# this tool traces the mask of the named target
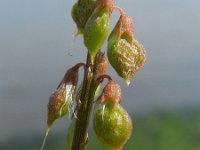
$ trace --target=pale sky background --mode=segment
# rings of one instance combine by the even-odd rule
[[[86,50],[82,42],[82,38],[73,39],[73,33],[77,30],[72,20],[70,14],[71,7],[75,0],[0,0],[0,121],[0,142],[11,136],[19,134],[26,134],[31,131],[40,133],[44,131],[46,120],[46,106],[48,101],[48,97],[55,88],[67,69],[77,62],[84,61],[86,54]],[[164,109],[173,109],[186,108],[196,106],[200,106],[200,44],[199,40],[200,32],[200,0],[116,0],[115,4],[121,6],[125,12],[133,18],[135,25],[135,38],[142,43],[147,53],[147,62],[143,70],[137,73],[132,82],[130,87],[126,87],[122,79],[117,76],[114,70],[110,66],[109,73],[113,75],[113,79],[117,81],[122,85],[123,95],[122,104],[131,114]],[[65,123],[66,120],[56,123],[55,130],[61,130],[65,129]],[[115,12],[111,17],[112,21],[111,25],[114,26],[119,14]]]

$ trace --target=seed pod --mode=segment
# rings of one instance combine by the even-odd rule
[[[113,1],[114,0],[99,0],[95,9],[89,18],[85,26],[84,33],[84,43],[87,48],[89,53],[91,57],[91,61],[93,62],[97,54],[103,43],[104,42],[108,32],[110,21],[110,16],[111,8]]]
[[[44,146],[50,129],[55,120],[60,118],[62,117],[72,108],[75,90],[76,90],[76,86],[78,81],[78,71],[79,67],[83,65],[82,63],[79,63],[67,71],[63,79],[56,89],[52,94],[49,99],[48,108],[48,115],[46,131],[44,139],[41,147],[40,150],[42,150]]]
[[[114,81],[110,80],[104,88],[102,92],[102,93],[98,99],[99,102],[103,103],[108,100],[112,101],[113,105],[115,105],[115,104],[120,102],[121,98],[121,90],[120,86],[116,83]]]
[[[51,126],[55,120],[64,116],[69,110],[72,106],[73,100],[72,102],[73,93],[75,89],[75,86],[71,85],[64,85],[58,89],[50,96],[48,106],[48,120],[47,122],[48,126]]]
[[[63,84],[50,96],[48,106],[48,113],[47,126],[45,136],[41,147],[40,150],[42,150],[44,146],[49,132],[52,125],[55,120],[62,117],[71,109],[73,101],[72,100],[72,95],[75,89],[75,86],[70,86],[72,85],[67,86],[64,84]]]
[[[78,0],[73,6],[71,12],[72,18],[76,24],[78,29],[78,33],[82,34],[86,23],[88,19],[92,13],[95,7],[96,3],[97,0]]]
[[[97,105],[96,106],[94,112],[93,124],[94,130],[99,140],[110,150],[119,150],[123,148],[123,146],[129,138],[132,132],[132,123],[131,119],[126,111],[121,107],[119,103],[121,99],[121,91],[120,86],[116,83],[114,81],[110,80],[103,90],[102,93],[98,99]]]
[[[132,122],[130,117],[126,111],[121,107],[119,103],[117,103],[114,107],[112,101],[108,100],[107,100],[103,103],[98,103],[94,110],[93,127],[98,139],[102,142],[102,144],[110,150],[120,150],[122,149],[124,144],[126,143],[130,136],[132,132]]]
[[[138,41],[134,40],[133,35],[133,24],[131,19],[127,16],[123,14],[120,18],[118,22],[110,35],[108,39],[107,53],[109,62],[118,74],[121,77],[125,80],[127,84],[129,84],[132,77],[144,64],[146,59],[145,56],[145,51]]]
[[[51,126],[56,119],[60,118],[66,114],[72,106],[74,95],[76,88],[78,80],[78,70],[81,65],[82,65],[81,63],[76,65],[75,66],[68,70],[63,79],[59,85],[57,89],[50,97],[48,107],[48,118],[47,122],[48,126]]]

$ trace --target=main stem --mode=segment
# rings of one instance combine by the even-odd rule
[[[91,114],[92,108],[95,92],[97,87],[95,79],[97,65],[96,60],[97,62],[98,56],[96,59],[94,64],[92,64],[90,58],[89,53],[87,56],[86,67],[85,71],[83,84],[80,101],[80,104],[76,105],[78,106],[77,119],[75,125],[75,127],[73,139],[71,150],[83,150],[88,140],[88,127]]]

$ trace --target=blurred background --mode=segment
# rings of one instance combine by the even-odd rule
[[[109,72],[113,77],[113,79],[119,82],[122,87],[123,94],[122,105],[131,115],[134,125],[134,132],[131,138],[125,146],[123,150],[200,150],[200,144],[200,54],[199,30],[200,24],[200,1],[196,0],[126,0],[116,0],[115,4],[122,7],[126,13],[133,18],[135,25],[135,38],[142,43],[147,53],[147,61],[143,69],[136,74],[131,83],[130,87],[126,87],[122,79],[118,77],[113,69],[109,66]],[[76,27],[70,16],[70,10],[76,0],[0,0],[0,134],[0,150],[38,150],[44,137],[47,115],[47,108],[48,98],[62,78],[66,70],[77,62],[85,61],[86,55],[86,48],[84,47],[82,37],[74,38]],[[54,123],[45,147],[46,150],[61,150],[66,149],[66,137],[67,129],[70,121],[68,116]],[[101,150],[105,149],[97,140],[92,130],[90,130],[90,140],[87,150],[97,149]],[[111,29],[113,28],[119,16],[118,12],[114,12],[111,18]],[[106,43],[103,48],[105,51]]]

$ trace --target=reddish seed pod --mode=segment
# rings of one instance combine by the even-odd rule
[[[118,40],[122,39],[126,39],[125,40],[130,43],[134,40],[133,32],[134,34],[134,27],[133,22],[131,18],[125,14],[122,14],[119,19],[116,25],[110,35],[109,38],[113,38],[114,35]]]
[[[42,150],[45,144],[46,139],[49,131],[51,127],[55,120],[60,118],[66,115],[68,111],[72,108],[73,104],[74,94],[75,93],[78,80],[78,69],[85,64],[80,63],[76,65],[68,70],[65,75],[63,79],[56,89],[52,94],[49,99],[48,106],[48,115],[46,132],[42,145],[40,149],[41,150]]]
[[[83,64],[80,63],[76,65],[68,70],[65,75],[63,79],[59,85],[57,89],[50,97],[48,105],[48,120],[47,122],[48,126],[51,126],[55,120],[62,117],[71,109],[74,97],[74,92],[75,92],[78,80],[78,70]]]
[[[70,95],[65,95],[67,94],[66,92],[66,88],[64,84],[63,87],[62,87],[58,89],[50,96],[48,106],[48,118],[47,122],[48,126],[51,126],[56,119],[60,118],[66,114],[72,106],[72,94],[70,94],[74,89],[72,86],[70,89],[70,93],[68,93]]]
[[[115,105],[115,104],[120,102],[121,98],[121,89],[119,85],[120,84],[118,84],[115,82],[111,80],[110,80],[104,88],[102,92],[102,93],[98,99],[99,102],[102,103],[103,103],[108,100],[112,101],[113,105]]]

